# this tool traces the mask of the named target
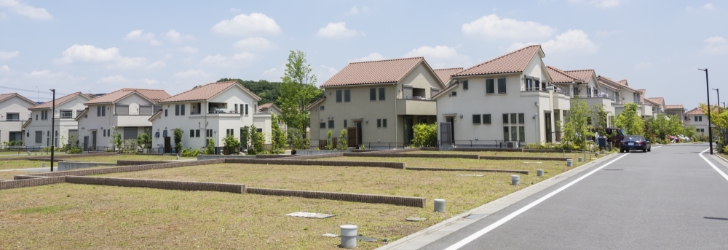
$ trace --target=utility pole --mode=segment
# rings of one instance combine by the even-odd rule
[[[711,123],[711,108],[709,94],[710,89],[709,85],[708,70],[707,68],[705,69],[697,69],[703,71],[704,71],[706,75],[706,89],[707,99],[708,115],[708,119],[709,125],[708,123],[709,136],[710,150],[710,154],[713,155],[713,138],[712,131],[710,127]]]
[[[51,126],[51,153],[51,157],[50,164],[51,172],[53,172],[54,156],[55,146],[54,148],[55,142],[55,89],[51,89],[52,93],[52,101]]]

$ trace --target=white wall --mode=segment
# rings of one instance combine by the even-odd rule
[[[13,97],[0,103],[0,142],[8,142],[10,132],[19,132],[23,133],[23,140],[24,142],[26,137],[23,132],[22,123],[30,118],[30,114],[31,112],[27,109],[35,105],[17,97]],[[19,121],[7,121],[7,113],[19,113]]]
[[[66,143],[69,137],[69,130],[78,130],[78,123],[74,119],[78,112],[86,108],[84,104],[88,99],[83,96],[78,96],[73,99],[65,103],[56,106],[56,112],[52,116],[55,117],[55,128],[59,133],[57,145],[60,146]],[[27,135],[29,134],[25,141],[27,146],[47,146],[48,133],[50,132],[51,122],[51,109],[47,109],[49,114],[49,119],[43,120],[37,120],[36,117],[40,118],[40,110],[33,110],[31,114],[33,120],[25,130]],[[67,110],[73,110],[73,118],[68,118],[60,119],[60,110]],[[43,133],[42,143],[35,143],[35,131],[42,131]]]

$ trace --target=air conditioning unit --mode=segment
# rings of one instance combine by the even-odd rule
[[[510,141],[506,142],[506,147],[509,148],[519,148],[518,141]]]

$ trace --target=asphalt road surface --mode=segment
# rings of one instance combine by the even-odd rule
[[[728,174],[728,168],[705,153],[704,157],[716,167],[712,166],[699,154],[708,148],[708,144],[687,144],[654,147],[651,153],[636,152],[621,154],[613,160],[596,165],[581,173],[501,210],[424,247],[424,249],[728,249]]]

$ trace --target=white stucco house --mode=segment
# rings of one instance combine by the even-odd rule
[[[77,115],[75,119],[78,122],[80,147],[86,150],[101,150],[113,147],[112,140],[112,134],[116,132],[120,133],[124,141],[131,139],[137,139],[138,134],[147,133],[151,135],[152,123],[149,119],[155,112],[162,109],[158,102],[171,96],[165,90],[125,88],[119,90],[97,97],[85,103],[87,107],[81,114]]]
[[[22,126],[30,117],[31,111],[28,109],[38,104],[37,103],[17,93],[6,93],[4,94],[0,94],[0,142],[4,144],[11,141],[16,143],[24,140],[25,136],[24,135]]]
[[[637,114],[642,117],[652,117],[652,107],[645,108],[642,102],[643,97],[641,92],[637,89],[631,88],[626,80],[615,81],[610,78],[601,75],[597,77],[600,83],[606,86],[609,86],[616,89],[614,92],[614,104],[615,110],[617,117],[625,108],[625,104],[632,103],[637,104]]]
[[[709,135],[708,127],[709,129],[708,123],[708,119],[707,115],[701,108],[697,107],[685,113],[685,117],[684,126],[694,126],[696,130],[696,135],[707,136]]]
[[[598,81],[596,73],[593,69],[573,70],[564,71],[552,66],[548,66],[549,72],[553,80],[553,84],[557,85],[565,95],[569,95],[573,101],[582,101],[591,109],[596,105],[601,105],[607,114],[607,126],[613,125],[615,115],[614,100],[613,101],[614,91],[610,87],[604,86]]]
[[[682,121],[684,125],[686,123],[689,117],[685,115],[685,109],[683,105],[679,104],[673,104],[669,105],[665,105],[665,113],[668,115],[672,115],[685,118]]]
[[[30,108],[31,116],[23,126],[26,133],[25,145],[30,146],[38,146],[47,147],[51,145],[51,119],[55,119],[55,136],[54,143],[56,147],[68,143],[69,136],[74,136],[78,139],[78,122],[73,118],[83,112],[86,107],[84,103],[92,99],[92,94],[83,94],[79,91],[71,94],[55,99],[55,114],[52,113],[52,108],[53,102],[49,101]]]
[[[542,59],[546,56],[540,45],[531,45],[466,69],[453,75],[447,88],[432,97],[437,103],[438,139],[442,148],[475,145],[479,146],[518,147],[530,143],[560,142],[561,129],[558,125],[570,107],[570,96],[559,91],[552,84],[552,79]]]
[[[651,103],[653,107],[653,114],[655,115],[661,113],[665,114],[666,108],[665,102],[663,97],[650,97],[652,98],[647,98],[645,99],[646,101]],[[681,120],[684,118],[680,118]]]
[[[254,122],[253,124],[259,132],[263,133],[265,140],[264,144],[270,144],[272,139],[272,114],[279,118],[281,117],[281,110],[276,106],[272,103],[266,103],[258,106],[256,112],[253,117]],[[281,121],[283,120],[278,119],[277,124],[283,132],[287,131],[287,126]]]
[[[216,147],[222,147],[224,138],[228,135],[240,137],[241,127],[253,125],[258,102],[262,99],[246,88],[234,81],[225,81],[206,84],[159,101],[161,108],[148,119],[152,124],[153,149],[156,151],[171,152],[174,146],[173,131],[177,127],[183,130],[182,144],[183,148],[189,148],[198,149],[206,146],[208,139],[213,139]]]

